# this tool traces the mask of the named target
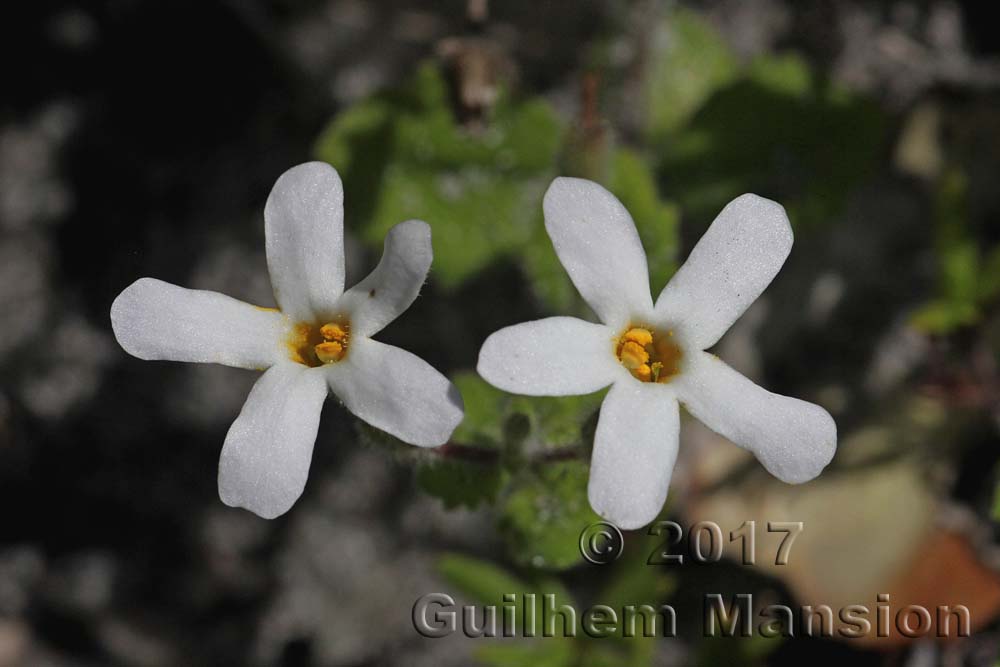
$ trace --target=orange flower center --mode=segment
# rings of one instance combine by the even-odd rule
[[[286,342],[290,358],[294,361],[312,367],[338,362],[344,358],[348,352],[350,337],[350,324],[346,319],[317,326],[305,322],[301,322],[295,325]]]
[[[673,341],[673,332],[668,330],[666,334],[660,333],[651,328],[642,326],[632,326],[625,330],[616,343],[616,355],[620,361],[636,379],[645,382],[667,383],[680,372],[680,364],[683,354],[681,348]]]

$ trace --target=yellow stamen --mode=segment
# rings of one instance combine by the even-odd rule
[[[673,331],[669,330],[664,333],[657,333],[654,329],[642,326],[630,326],[621,335],[616,344],[615,351],[620,361],[636,379],[645,382],[664,383],[669,381],[680,372],[680,362],[683,355],[681,348],[673,341]]]
[[[317,358],[323,363],[334,363],[341,360],[344,356],[345,348],[341,343],[334,341],[326,341],[315,346],[315,353]]]
[[[320,328],[320,332],[323,338],[328,341],[335,341],[345,343],[348,338],[348,333],[347,328],[338,323],[327,323]]]
[[[633,328],[624,333],[624,340],[628,341],[632,341],[644,347],[652,343],[653,337],[651,332],[642,328]]]
[[[649,359],[649,355],[643,347],[636,342],[632,341],[626,341],[622,346],[619,355],[622,362],[629,370],[634,370],[647,363]]]
[[[295,325],[286,340],[290,358],[296,362],[311,367],[317,367],[324,364],[334,363],[343,359],[348,352],[350,337],[350,324],[346,321],[327,323],[319,326],[306,322],[300,322]]]
[[[318,337],[313,327],[306,323],[300,322],[294,326],[286,341],[286,345],[288,349],[290,358],[297,363],[311,366],[319,364],[314,363],[312,348],[316,343]]]

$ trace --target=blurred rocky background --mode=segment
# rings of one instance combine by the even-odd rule
[[[0,21],[0,666],[181,665],[465,666],[732,665],[996,665],[1000,650],[999,496],[1000,346],[1000,48],[987,2],[730,0],[696,2],[313,0],[5,2]],[[771,480],[740,451],[687,420],[666,519],[715,521],[730,531],[747,519],[804,521],[807,528],[786,569],[743,567],[732,553],[720,564],[678,568],[644,565],[657,541],[630,534],[624,560],[604,570],[581,562],[576,539],[592,516],[585,494],[589,442],[599,398],[520,400],[489,389],[471,373],[481,340],[500,326],[555,313],[587,314],[557,263],[541,225],[541,194],[556,174],[582,175],[605,183],[631,209],[649,254],[655,294],[726,201],[749,190],[786,204],[797,241],[785,271],[718,347],[720,356],[770,389],[820,402],[837,418],[842,449],[819,481],[793,489]],[[417,456],[358,424],[331,399],[325,408],[308,487],[293,511],[270,523],[220,504],[216,489],[217,454],[256,374],[227,368],[138,361],[124,354],[112,337],[108,314],[114,296],[141,275],[221,292],[265,306],[273,304],[263,254],[262,207],[271,183],[289,166],[317,157],[335,164],[345,181],[349,283],[374,266],[388,225],[417,216],[434,226],[435,265],[423,298],[384,334],[455,377],[470,415],[445,451]],[[875,590],[902,600],[970,605],[976,633],[964,641],[707,640],[692,626],[672,640],[535,642],[420,638],[409,615],[418,596],[442,590],[471,601],[535,589],[581,603],[668,602],[697,620],[703,591],[757,593],[766,601],[874,605]]]

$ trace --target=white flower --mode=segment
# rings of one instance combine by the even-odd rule
[[[507,327],[489,336],[479,354],[478,373],[495,387],[515,393],[544,396],[574,395],[594,392],[611,385],[602,405],[595,437],[588,493],[594,511],[624,528],[639,528],[656,518],[665,500],[678,449],[679,401],[706,426],[752,452],[772,475],[792,484],[814,479],[832,458],[836,447],[836,427],[830,415],[818,405],[767,392],[707,351],[771,282],[790,252],[794,236],[781,205],[748,193],[726,205],[654,304],[650,293],[646,257],[633,221],[621,203],[601,186],[582,179],[558,178],[544,198],[545,225],[558,256],[579,291],[603,323],[596,324],[569,317],[554,317]]]
[[[277,179],[264,210],[267,262],[279,310],[256,307],[215,292],[190,290],[149,278],[140,279],[123,291],[111,306],[111,320],[117,340],[127,352],[139,358],[218,363],[237,367],[264,370],[226,437],[219,466],[219,494],[225,504],[246,508],[266,519],[285,513],[302,493],[307,478],[322,407],[329,388],[357,417],[415,446],[443,445],[463,417],[462,401],[455,387],[440,373],[414,354],[369,338],[401,314],[416,298],[433,259],[429,225],[413,219],[390,229],[380,263],[363,281],[344,292],[343,191],[338,173],[326,163],[313,162],[294,167]]]

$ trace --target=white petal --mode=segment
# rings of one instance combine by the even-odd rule
[[[488,382],[498,388],[513,393],[538,396],[560,396],[592,393],[609,385],[617,378],[629,375],[613,355],[616,332],[609,327],[570,317],[552,317],[507,327],[491,334],[481,348],[476,371]]]
[[[400,348],[362,337],[352,337],[346,357],[342,361],[325,367],[327,380],[332,390],[351,412],[368,423],[408,443],[419,446],[438,446],[446,442],[463,417],[463,403],[457,388],[443,375],[417,356]]]
[[[750,194],[744,194],[727,205],[698,242],[687,259],[660,294],[656,303],[656,312],[661,319],[685,331],[685,338],[700,349],[711,347],[747,308],[756,300],[779,271],[790,251],[793,241],[792,230],[783,207],[778,203]]]
[[[229,430],[220,458],[219,471],[219,495],[225,504],[235,507],[243,507],[264,518],[274,518],[288,511],[303,491],[308,475],[323,402],[328,392],[322,371],[291,363],[283,363],[274,366],[264,373],[253,387],[240,414]]]
[[[287,319],[277,311],[259,308],[216,292],[188,289],[150,278],[142,278],[133,283],[116,298],[111,308],[112,327],[117,340],[126,352],[141,359],[217,363],[233,367],[263,369],[283,359],[283,341],[287,333]]]
[[[645,383],[629,378],[614,384],[603,401],[595,436],[588,490],[589,500],[594,511],[623,529],[639,528],[654,520],[663,507],[677,455],[679,430],[679,410],[673,392],[662,385]]]
[[[802,483],[815,478],[831,460],[835,452],[837,436],[836,426],[830,414],[820,406],[794,398],[772,393],[758,386],[713,355],[701,351],[687,359],[681,374],[673,380],[679,399],[692,414],[712,430],[752,452],[770,473],[787,483]]]
[[[377,267],[367,277],[344,294],[338,307],[350,313],[352,333],[356,335],[369,336],[379,331],[408,308],[416,298],[426,278],[432,259],[431,229],[427,223],[417,220],[410,220],[396,225],[389,231],[385,239],[383,256]]]
[[[267,200],[264,213],[267,261],[275,297],[282,311],[297,321],[316,320],[331,314],[344,288],[343,197],[342,181],[334,168],[323,162],[309,162],[289,169],[278,178]]]
[[[582,179],[562,177],[556,179],[548,189],[543,204],[546,228],[559,258],[580,293],[603,322],[615,327],[623,327],[633,315],[650,312],[651,304],[646,256],[632,218],[617,198],[598,184]]]

